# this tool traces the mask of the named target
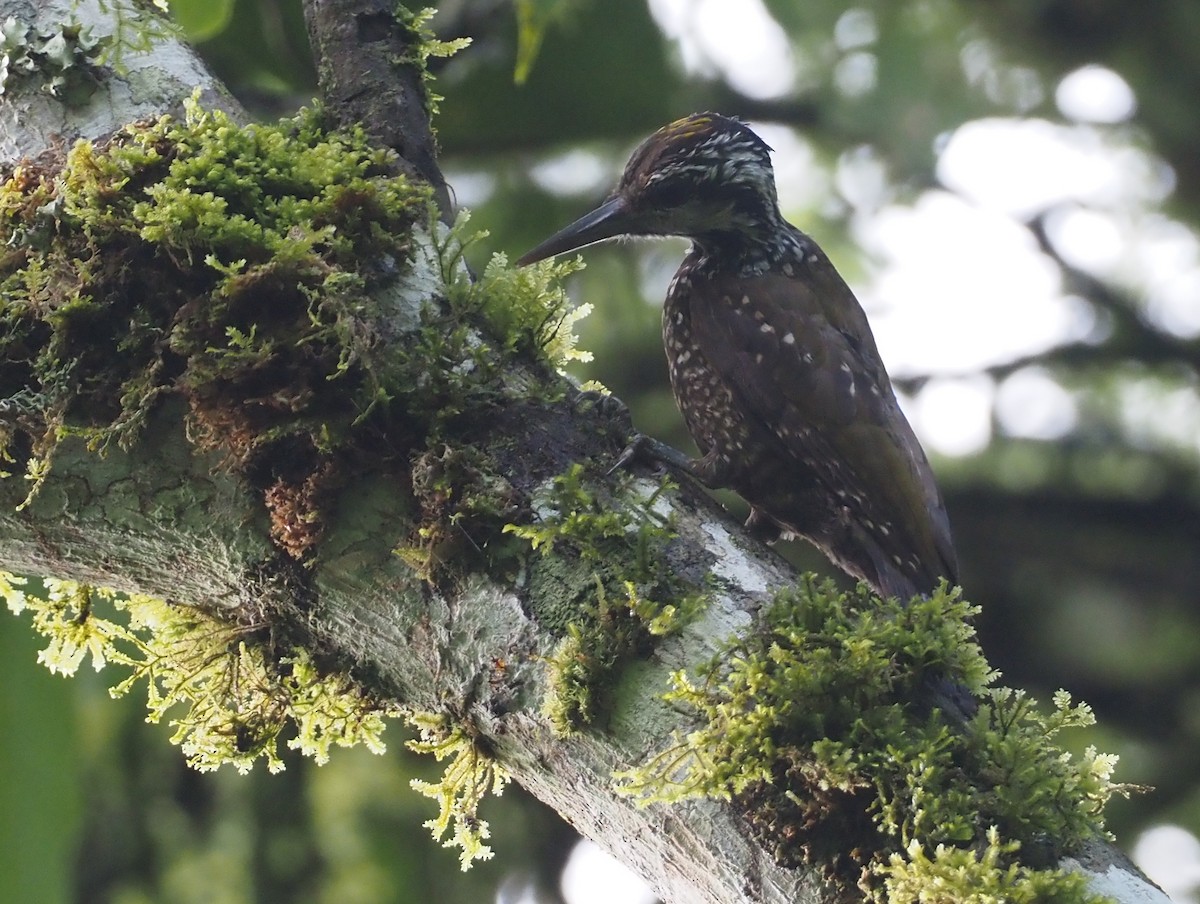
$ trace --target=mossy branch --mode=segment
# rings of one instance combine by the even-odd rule
[[[1117,759],[1088,748],[1077,762],[1056,743],[1060,732],[1093,724],[1092,710],[1059,691],[1050,714],[1043,714],[1023,692],[991,686],[996,678],[975,642],[970,619],[976,611],[946,587],[907,604],[877,599],[863,586],[849,594],[808,577],[800,588],[777,591],[759,629],[740,636],[696,676],[677,671],[666,699],[697,711],[702,727],[680,736],[643,765],[620,774],[624,792],[650,804],[703,796],[732,801],[746,812],[755,832],[783,863],[823,863],[830,882],[863,890],[874,900],[893,902],[925,900],[918,878],[942,877],[952,900],[975,900],[972,889],[1006,889],[1006,900],[1100,901],[1077,876],[1048,866],[1103,832],[1102,809],[1111,794],[1128,790],[1110,779]],[[920,704],[922,686],[947,677],[964,686],[981,704],[967,725],[954,724]]]

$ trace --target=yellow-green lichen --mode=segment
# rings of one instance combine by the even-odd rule
[[[440,781],[433,783],[413,778],[410,784],[413,789],[438,802],[439,814],[424,825],[431,830],[435,840],[441,840],[449,830],[452,836],[443,843],[443,847],[459,847],[461,868],[465,871],[477,860],[486,860],[492,858],[492,849],[484,843],[490,836],[489,824],[477,816],[480,802],[488,792],[500,795],[511,778],[499,763],[483,751],[462,725],[452,722],[447,715],[421,712],[408,712],[404,717],[418,732],[418,739],[407,742],[408,747],[418,753],[431,754],[439,761],[451,758]]]
[[[593,723],[605,709],[623,665],[633,657],[651,652],[656,637],[674,632],[701,607],[705,595],[662,567],[669,542],[674,535],[670,520],[653,509],[667,481],[646,499],[635,499],[629,486],[619,500],[600,500],[587,485],[584,466],[577,464],[551,482],[545,493],[534,499],[534,520],[528,524],[509,524],[503,529],[527,540],[534,550],[578,563],[571,577],[556,576],[557,596],[569,596],[563,636],[548,660],[547,694],[542,713],[561,737]],[[542,622],[551,623],[554,614],[548,612]],[[567,592],[574,583],[577,593]]]
[[[667,699],[698,711],[704,724],[640,767],[621,774],[624,791],[646,801],[673,801],[697,795],[733,799],[747,814],[755,832],[782,863],[816,862],[832,868],[830,879],[859,885],[877,900],[908,901],[915,876],[941,874],[966,877],[960,888],[1014,887],[1014,901],[1036,888],[1055,888],[1059,896],[1027,899],[1086,901],[1077,881],[1051,868],[1059,854],[1102,832],[1102,806],[1117,787],[1110,781],[1115,759],[1089,748],[1076,761],[1055,744],[1061,730],[1091,724],[1091,711],[1060,692],[1049,715],[1041,712],[1021,692],[989,687],[994,677],[974,640],[970,606],[946,588],[908,605],[878,600],[862,587],[849,595],[808,578],[801,587],[778,593],[760,631],[741,638],[696,678],[677,672]],[[944,678],[960,683],[978,702],[978,712],[963,725],[952,724],[927,703],[929,688]]]
[[[145,683],[149,722],[167,719],[175,731],[171,742],[179,744],[191,766],[206,772],[228,763],[245,773],[261,758],[272,772],[282,769],[281,742],[324,764],[332,747],[362,744],[377,754],[385,750],[381,737],[386,718],[398,713],[341,673],[320,671],[304,648],[273,649],[263,623],[230,623],[198,609],[139,594],[126,595],[76,582],[46,579],[42,593],[26,593],[26,580],[0,572],[0,592],[13,614],[32,613],[34,629],[49,641],[38,659],[53,672],[71,676],[89,656],[96,671],[108,665],[129,669],[129,674],[111,688],[113,696],[123,695]]]

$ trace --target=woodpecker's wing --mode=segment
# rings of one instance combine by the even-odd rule
[[[829,479],[831,496],[840,488],[874,525],[880,525],[889,556],[915,556],[934,583],[940,575],[956,581],[957,565],[944,505],[924,452],[899,407],[866,318],[852,292],[821,251],[809,241],[803,263],[793,262],[794,276],[773,272],[747,280],[721,276],[705,287],[708,304],[692,304],[692,330],[699,347],[733,392],[740,408],[776,435],[804,468]]]

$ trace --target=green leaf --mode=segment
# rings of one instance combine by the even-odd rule
[[[173,18],[182,27],[189,41],[201,41],[210,39],[225,30],[233,16],[234,0],[173,0],[170,4]]]
[[[518,28],[517,43],[517,56],[514,68],[514,82],[519,85],[525,83],[537,58],[548,27],[557,20],[561,19],[567,11],[578,4],[578,0],[516,0],[515,7]]]

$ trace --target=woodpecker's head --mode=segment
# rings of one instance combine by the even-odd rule
[[[621,235],[677,235],[691,238],[701,244],[761,242],[781,223],[769,147],[741,121],[711,113],[697,113],[672,123],[655,132],[634,151],[612,196],[603,204],[540,244],[516,262],[523,265]]]

